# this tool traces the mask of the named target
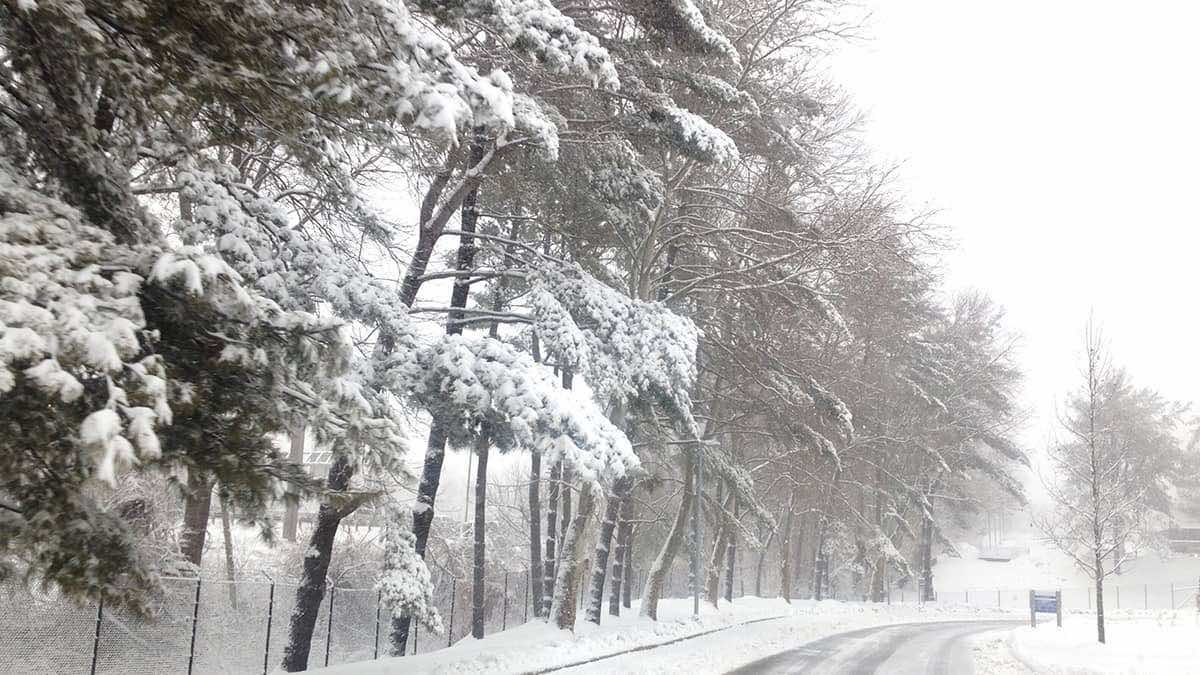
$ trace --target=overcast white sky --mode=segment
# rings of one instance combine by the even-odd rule
[[[952,288],[980,287],[1008,309],[1010,325],[1022,334],[1022,361],[1028,373],[1027,402],[1037,416],[1026,436],[1029,443],[1043,446],[1056,401],[1073,384],[1083,324],[1091,308],[1103,325],[1117,363],[1126,365],[1137,382],[1177,399],[1200,402],[1200,361],[1197,357],[1197,253],[1200,237],[1196,227],[1197,161],[1200,156],[1200,39],[1200,3],[1183,0],[1124,2],[1069,0],[1011,0],[1002,4],[955,0],[863,0],[873,14],[866,29],[871,40],[841,47],[831,58],[829,73],[867,114],[866,137],[884,161],[902,162],[901,183],[912,205],[937,208],[936,222],[950,227],[959,245],[947,261],[947,279]]]

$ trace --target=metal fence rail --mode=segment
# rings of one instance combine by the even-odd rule
[[[281,662],[297,587],[285,582],[165,579],[164,591],[149,620],[95,604],[78,605],[51,591],[31,590],[21,586],[0,586],[0,673],[73,673],[150,675],[223,673],[244,674],[274,672]],[[390,615],[373,588],[329,588],[320,607],[309,658],[310,668],[379,658],[389,654]],[[407,653],[422,653],[442,649],[470,633],[470,583],[441,573],[435,585],[435,599],[447,630],[443,635],[432,635],[418,627],[410,633]],[[527,572],[521,570],[491,574],[486,580],[485,627],[488,635],[534,618]],[[1106,608],[1118,610],[1200,609],[1196,579],[1174,583],[1105,585]],[[938,589],[933,602],[987,608],[1026,610],[1029,589]],[[1088,611],[1094,607],[1094,588],[1061,588],[1064,611]],[[682,597],[690,594],[686,569],[677,565],[665,578],[664,597]],[[915,588],[889,588],[888,603],[916,603],[921,600]],[[744,579],[753,579],[754,567],[736,566],[735,573],[737,596],[745,595]],[[631,579],[636,596],[644,580],[641,572],[633,569]],[[774,579],[770,589],[763,587],[764,595],[774,595],[779,585]],[[834,594],[844,600],[857,600],[844,592]]]
[[[147,620],[97,603],[77,604],[52,591],[35,590],[16,585],[0,586],[0,673],[72,673],[151,675],[179,673],[267,673],[278,669],[288,637],[288,625],[295,603],[296,584],[281,582],[164,578],[164,592]],[[389,654],[390,615],[375,588],[328,588],[320,609],[312,638],[309,668],[378,658]],[[525,571],[495,573],[487,578],[485,625],[488,634],[526,621],[533,616]],[[470,585],[445,576],[435,589],[435,600],[449,629],[441,637],[417,630],[410,634],[408,653],[423,652],[445,647],[469,633]]]

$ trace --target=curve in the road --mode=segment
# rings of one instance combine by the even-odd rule
[[[920,674],[969,673],[973,671],[970,654],[964,644],[964,638],[977,633],[1003,629],[1020,625],[1020,621],[942,621],[878,626],[832,635],[754,662],[735,670],[729,674],[745,675],[769,673],[859,673]]]

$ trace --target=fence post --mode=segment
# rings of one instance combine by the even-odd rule
[[[334,610],[334,599],[336,590],[336,586],[331,585],[330,590],[327,629],[327,635],[325,655],[324,666],[328,667],[331,645],[332,625]]]
[[[1119,586],[1114,586],[1115,594],[1115,608],[1120,610],[1120,599]]]
[[[102,596],[98,603],[93,648],[92,660],[90,674],[95,675],[97,667],[98,651],[98,647],[100,639],[103,614],[103,600]]]
[[[454,614],[456,595],[456,578],[452,577],[450,614],[449,623],[449,627],[447,631],[447,647],[452,645],[454,619]]]
[[[969,589],[965,590],[964,591],[964,604],[970,605],[969,604]]]
[[[418,640],[419,622],[413,620],[412,624],[413,631],[413,645],[412,652],[414,655],[417,654],[418,648]]]
[[[373,659],[378,659],[378,651],[380,628],[380,617],[381,595],[381,588],[377,592],[377,602],[375,620],[375,629],[374,642]]]
[[[1036,628],[1036,609],[1034,597],[1035,591],[1031,589],[1029,592],[1029,603],[1031,627]]]
[[[263,675],[267,675],[269,667],[269,653],[271,633],[273,618],[273,602],[275,586],[275,582],[272,580],[269,587],[269,591],[268,612],[266,628],[266,637],[264,651],[264,656]]]
[[[1175,610],[1175,589],[1173,581],[1170,586],[1170,609]]]
[[[1060,588],[1056,592],[1056,622],[1058,628],[1062,628],[1062,592]]]
[[[1148,609],[1148,584],[1144,584],[1144,609]]]
[[[506,571],[504,575],[504,593],[502,605],[502,631],[506,629],[508,599],[509,573]]]
[[[997,591],[997,607],[998,609],[1002,608],[1001,590],[999,588]]]
[[[193,669],[195,648],[198,617],[198,612],[200,601],[202,579],[198,577],[196,584],[195,598],[193,610],[193,618],[189,651],[188,670],[187,668],[188,675],[192,675]]]
[[[523,622],[527,622],[528,620],[529,601],[530,583],[532,572],[528,570],[527,571],[525,582],[524,603],[524,611]]]

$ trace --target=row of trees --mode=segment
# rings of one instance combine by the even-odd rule
[[[489,557],[488,468],[492,451],[530,453],[525,531],[530,568],[546,573],[532,591],[541,615],[563,629],[575,625],[575,589],[585,587],[587,620],[620,610],[630,564],[646,570],[639,611],[654,619],[668,572],[688,541],[695,583],[715,605],[740,549],[774,554],[787,598],[805,575],[818,598],[848,577],[857,594],[879,601],[890,577],[918,577],[931,595],[933,551],[944,526],[973,512],[983,483],[1021,498],[1013,473],[1027,461],[1013,442],[1018,378],[999,309],[978,293],[944,302],[937,287],[935,231],[904,213],[854,135],[855,113],[838,91],[811,74],[821,48],[851,30],[833,0],[551,2],[547,0],[376,0],[147,3],[130,0],[3,0],[0,4],[0,420],[0,573],[51,583],[68,593],[146,611],[165,563],[108,486],[131,474],[184,499],[182,557],[199,563],[214,487],[224,507],[273,536],[268,507],[279,501],[317,500],[283,667],[303,671],[342,522],[365,504],[386,504],[391,513],[378,583],[394,613],[393,649],[402,654],[413,618],[438,629],[426,564],[447,448],[475,455],[473,633],[482,637],[483,579]],[[287,436],[333,453],[327,476],[314,478],[280,448]],[[406,487],[416,487],[410,515],[402,505]],[[409,456],[412,428],[425,442]]]

